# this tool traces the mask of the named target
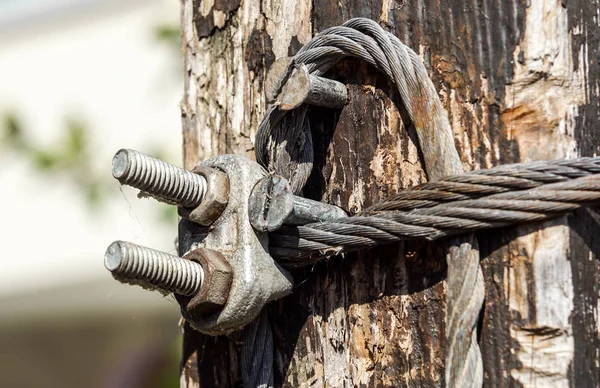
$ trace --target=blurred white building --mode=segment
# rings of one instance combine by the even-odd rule
[[[137,199],[133,190],[122,188],[114,180],[111,194],[99,211],[90,210],[76,186],[65,177],[43,175],[19,153],[0,148],[0,239],[3,243],[0,258],[0,386],[21,387],[114,385],[114,367],[129,370],[123,364],[125,355],[146,346],[168,343],[177,335],[178,306],[172,299],[116,282],[103,267],[103,254],[109,243],[120,238],[173,253],[177,224],[158,220],[157,205],[150,200]],[[12,111],[21,118],[28,136],[41,146],[50,147],[60,140],[67,116],[82,120],[92,133],[94,169],[111,179],[111,158],[118,148],[151,149],[157,145],[169,152],[171,162],[181,164],[181,129],[179,103],[183,92],[181,54],[156,40],[156,28],[162,25],[178,26],[179,20],[179,2],[175,0],[0,0],[0,116]],[[132,356],[129,362],[134,364],[143,358]]]

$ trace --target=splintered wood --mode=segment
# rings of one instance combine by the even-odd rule
[[[522,161],[596,155],[600,150],[600,51],[599,0],[492,0],[469,2],[454,0],[422,0],[370,2],[269,0],[260,2],[182,0],[182,22],[185,63],[185,92],[182,104],[185,164],[189,169],[205,158],[222,153],[253,154],[252,140],[267,105],[262,89],[268,68],[275,59],[292,55],[317,32],[358,16],[374,19],[421,55],[448,114],[464,170]],[[453,383],[444,381],[446,288],[445,250],[441,244],[406,242],[335,258],[295,274],[296,287],[292,295],[272,305],[270,310],[275,341],[275,386],[296,387],[400,386],[439,387]],[[561,386],[588,387],[600,385],[600,344],[598,333],[600,227],[595,210],[580,210],[573,215],[544,223],[477,234],[486,288],[486,297],[479,338],[484,367],[484,386]],[[315,168],[303,195],[338,205],[352,213],[425,179],[414,128],[410,126],[396,91],[384,77],[360,61],[348,60],[335,67],[327,76],[349,86],[349,102],[340,112],[315,107],[309,110],[315,150]],[[182,385],[190,387],[233,387],[240,384],[238,341],[226,337],[208,338],[185,328]]]

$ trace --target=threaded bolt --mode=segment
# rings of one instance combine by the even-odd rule
[[[194,208],[200,204],[205,193],[207,184],[204,177],[134,150],[126,149],[120,149],[113,158],[112,174],[120,183],[131,186],[149,194],[157,200],[184,207]]]
[[[128,242],[122,241],[115,241],[108,248],[105,254],[105,266],[112,274],[114,278],[123,283],[135,284],[165,293],[174,293],[187,296],[195,295],[199,291],[203,281],[204,273],[202,266],[196,262]]]

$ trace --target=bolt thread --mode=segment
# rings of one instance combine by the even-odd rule
[[[123,283],[135,284],[147,288],[160,291],[164,293],[174,293],[189,296],[196,294],[200,289],[203,278],[203,268],[199,263],[128,242],[122,241],[115,241],[108,248],[105,255],[105,266],[112,274],[114,278]]]
[[[120,183],[131,186],[147,193],[158,200],[184,207],[194,208],[200,204],[206,190],[206,181],[204,177],[134,150],[122,149],[113,156],[113,175]]]

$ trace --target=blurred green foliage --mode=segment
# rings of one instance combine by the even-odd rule
[[[36,170],[44,174],[55,177],[66,177],[78,188],[91,208],[97,208],[102,202],[110,189],[109,181],[93,170],[91,163],[89,132],[81,120],[70,118],[65,119],[65,129],[61,139],[49,147],[41,147],[31,140],[24,129],[22,122],[14,112],[4,114],[2,121],[0,148],[16,152],[33,164]]]
[[[181,50],[182,45],[181,40],[181,33],[179,24],[164,24],[154,27],[154,37],[156,41],[170,50],[172,55],[170,56],[172,64],[173,72],[172,74],[178,77],[182,74],[183,58]]]
[[[179,49],[181,46],[181,33],[179,25],[168,25],[166,24],[157,26],[155,30],[155,36],[156,40],[160,42],[164,42],[168,45],[175,48]]]
[[[114,189],[116,183],[110,175],[106,173],[107,169],[100,172],[96,170],[92,164],[92,144],[88,128],[82,120],[69,117],[65,119],[64,131],[60,139],[50,146],[40,146],[30,138],[25,130],[21,119],[13,111],[3,115],[0,130],[0,150],[12,151],[24,158],[33,165],[36,171],[54,179],[59,178],[66,179],[75,186],[82,195],[86,203],[91,210],[99,210]],[[156,217],[160,222],[174,223],[177,219],[177,209],[173,206],[157,203],[156,210]],[[160,147],[152,147],[150,154],[161,159],[168,161],[167,152]]]
[[[70,117],[66,117],[62,138],[51,146],[42,147],[30,138],[26,132],[23,122],[15,112],[8,112],[0,117],[0,150],[12,150],[32,163],[34,168],[41,173],[54,178],[63,177],[73,183],[82,194],[89,208],[93,210],[99,209],[114,188],[115,183],[109,175],[95,171],[91,163],[92,157],[91,150],[92,146],[89,129],[81,119]],[[166,24],[154,27],[154,37],[157,42],[165,44],[176,52],[171,56],[180,60],[181,35],[179,24]],[[177,219],[177,211],[175,207],[162,204],[157,204],[157,219],[163,222],[174,223]],[[162,147],[154,146],[148,153],[162,160],[169,161],[168,154]],[[176,74],[180,72],[178,66]]]

